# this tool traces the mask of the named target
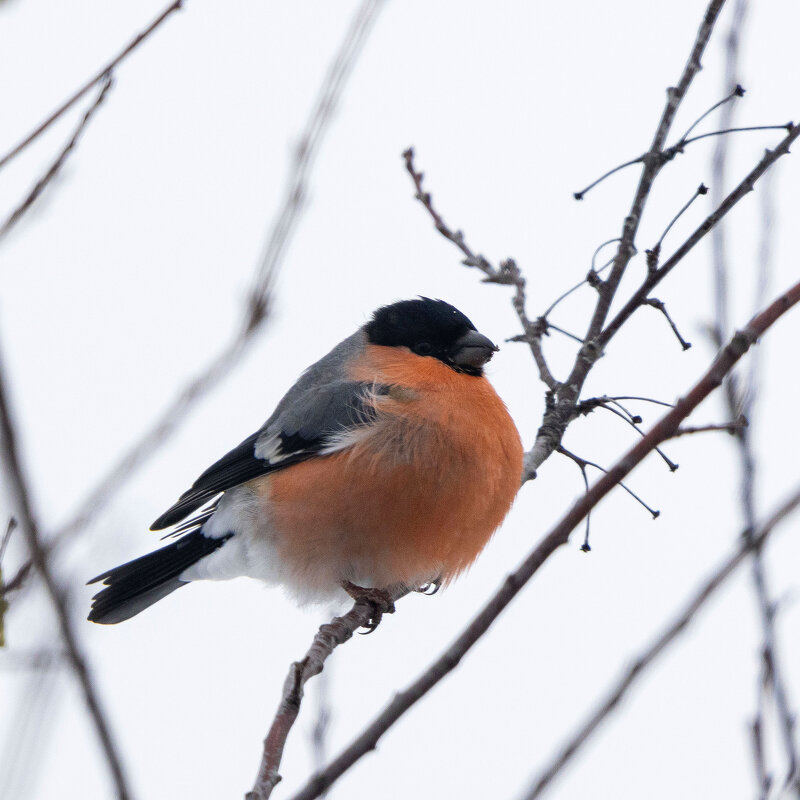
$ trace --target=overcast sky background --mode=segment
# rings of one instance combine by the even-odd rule
[[[82,585],[96,573],[158,545],[148,526],[207,466],[259,426],[302,369],[355,329],[379,305],[420,294],[447,299],[497,341],[518,333],[508,288],[482,285],[435,230],[414,196],[399,154],[412,143],[439,209],[477,250],[496,260],[513,255],[528,276],[531,317],[585,275],[596,245],[619,234],[640,171],[618,174],[576,203],[571,194],[611,167],[646,150],[670,85],[678,81],[705,7],[704,2],[436,2],[388,0],[348,87],[313,176],[308,209],[281,269],[273,317],[230,380],[202,402],[93,525],[58,573],[73,589],[75,618],[84,618],[93,589]],[[45,528],[66,520],[85,494],[235,330],[266,232],[280,202],[292,147],[357,3],[191,0],[117,70],[117,83],[57,183],[0,247],[0,339],[28,474]],[[329,794],[330,798],[409,797],[514,798],[620,671],[732,547],[741,528],[734,441],[721,434],[679,440],[664,448],[682,467],[673,475],[652,455],[628,483],[663,514],[657,522],[619,489],[592,516],[592,554],[579,552],[582,531],[552,559],[451,676],[399,723]],[[327,609],[298,609],[275,590],[244,580],[192,585],[120,627],[78,626],[139,799],[239,797],[250,787],[288,665],[304,653]],[[748,730],[757,697],[759,630],[747,569],[741,571],[656,666],[550,791],[551,798],[753,797],[754,787]],[[508,519],[471,571],[444,593],[406,598],[374,635],[349,642],[330,661],[333,755],[445,647],[583,488],[575,464],[554,456],[522,491]],[[73,677],[65,668],[47,685],[49,704],[14,656],[57,644],[50,608],[37,587],[12,602],[6,624],[9,647],[0,660],[0,798],[109,798],[111,785]],[[6,151],[156,15],[164,2],[5,0],[0,7],[0,152]],[[703,329],[712,316],[710,243],[695,249],[657,292],[694,348],[683,353],[659,313],[641,309],[592,372],[585,394],[641,394],[672,401],[696,380],[714,355]],[[752,424],[759,460],[758,503],[764,513],[797,484],[798,311],[771,330],[761,351],[763,401]],[[738,125],[776,124],[800,117],[795,50],[800,13],[795,3],[753,2],[744,27]],[[772,592],[782,602],[777,628],[795,709],[800,703],[800,530],[793,520],[767,551]],[[778,162],[770,186],[774,215],[772,297],[798,279],[800,163],[794,154]],[[651,197],[636,245],[648,248],[701,181],[711,182],[712,140],[697,144],[665,169]],[[525,345],[508,344],[487,370],[530,448],[543,410],[543,392]],[[752,313],[764,184],[735,209],[727,229],[734,273],[733,322],[741,327]],[[68,138],[86,102],[1,172],[0,210],[10,212]],[[674,127],[673,140],[723,94],[724,43],[734,7],[729,2]],[[620,420],[599,411],[571,426],[564,444],[584,457],[611,465],[636,436]],[[288,798],[310,772],[316,686],[312,686],[287,747],[275,798]],[[766,131],[731,137],[730,181],[736,183],[783,133]],[[556,311],[552,321],[582,334],[595,297],[585,288]],[[663,248],[669,254],[713,208],[707,195],[674,227]],[[556,376],[565,376],[575,345],[553,335],[544,344]],[[695,424],[725,419],[720,397],[697,410]],[[632,263],[621,297],[639,285],[644,256]],[[656,407],[632,403],[648,425],[659,417]],[[10,572],[23,556],[18,539],[8,554]]]

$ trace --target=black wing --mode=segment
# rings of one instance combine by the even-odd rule
[[[152,524],[151,529],[156,531],[175,525],[220,493],[258,477],[287,467],[315,456],[329,446],[334,438],[355,428],[367,425],[376,418],[377,413],[371,399],[376,395],[387,394],[390,387],[359,382],[339,382],[325,385],[306,392],[289,407],[282,410],[276,418],[272,418],[258,431],[250,436],[206,470],[180,499]]]

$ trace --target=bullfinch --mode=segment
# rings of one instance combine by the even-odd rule
[[[105,586],[93,599],[89,620],[107,625],[127,620],[190,581],[247,576],[284,587],[301,602],[328,601],[358,588],[383,590],[449,582],[473,562],[511,507],[521,480],[523,451],[519,434],[505,406],[482,371],[497,348],[462,312],[443,301],[421,298],[393,303],[377,310],[368,322],[304,372],[262,427],[206,470],[152,526],[156,532],[174,526],[172,543],[95,577]]]

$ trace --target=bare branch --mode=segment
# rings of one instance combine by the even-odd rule
[[[701,58],[725,0],[712,0],[707,7],[688,59],[677,86],[668,89],[666,103],[656,129],[649,151],[642,157],[643,169],[629,212],[625,219],[610,275],[606,280],[598,283],[598,299],[585,336],[568,378],[559,385],[547,407],[533,446],[525,455],[523,481],[534,477],[538,468],[560,443],[565,430],[575,416],[575,407],[587,377],[597,359],[601,357],[607,340],[601,336],[610,308],[628,264],[636,252],[634,242],[646,203],[655,180],[665,162],[661,157],[665,142],[679,107],[701,66]],[[637,301],[636,309],[647,298],[646,294]]]
[[[452,231],[434,207],[431,194],[423,189],[424,174],[415,169],[413,148],[408,148],[403,154],[406,167],[416,187],[416,199],[420,201],[429,213],[437,230],[447,239],[456,245],[464,255],[463,264],[478,269],[484,273],[486,282],[515,286],[515,294],[511,302],[523,328],[523,337],[528,343],[537,366],[540,378],[550,390],[555,390],[559,384],[552,374],[545,360],[541,345],[541,338],[546,332],[546,324],[542,319],[531,323],[526,312],[525,280],[514,259],[507,259],[495,268],[482,254],[476,254],[468,245],[461,231]]]
[[[684,242],[662,266],[648,275],[642,284],[597,338],[597,346],[602,348],[608,343],[632,314],[644,304],[650,292],[727,214],[740,200],[753,190],[756,183],[777,160],[788,153],[791,145],[800,135],[800,125],[795,125],[774,150],[767,150],[760,161],[725,199],[722,203]]]
[[[365,730],[323,771],[314,775],[292,800],[311,800],[317,797],[361,758],[376,747],[379,740],[387,730],[441,680],[458,665],[463,657],[486,632],[495,620],[544,563],[557,549],[566,544],[573,529],[584,519],[588,512],[648,455],[654,447],[669,438],[698,405],[721,384],[723,378],[756,341],[778,319],[800,300],[799,282],[757,316],[723,348],[701,380],[621,459],[582,496],[513,573],[509,575],[497,591],[455,641],[425,672],[405,690],[397,694]]]
[[[375,610],[371,603],[364,599],[359,599],[347,614],[321,626],[304,658],[292,664],[284,684],[282,696],[277,712],[264,743],[262,759],[253,789],[246,796],[246,800],[267,800],[280,780],[279,769],[285,743],[298,715],[304,692],[304,686],[308,680],[322,672],[325,662],[335,648],[349,640],[358,629],[370,626]],[[403,587],[391,591],[392,599],[398,600],[409,592]]]
[[[49,184],[57,175],[71,153],[75,148],[85,130],[95,113],[103,102],[108,92],[113,86],[113,77],[111,73],[107,73],[97,97],[85,113],[72,135],[70,139],[42,177],[36,183],[25,198],[0,227],[0,241],[30,208]]]
[[[738,419],[725,423],[703,425],[701,426],[688,426],[679,428],[671,438],[678,438],[682,436],[690,435],[707,432],[726,432],[732,435],[736,434],[742,429],[748,426],[747,418],[741,414]]]
[[[596,269],[595,262],[597,257],[601,250],[608,245],[619,241],[619,236],[601,243],[596,249],[592,257],[590,270],[586,278],[566,291],[552,302],[550,306],[542,313],[541,318],[547,318],[560,303],[573,293],[585,285],[598,285],[598,276],[613,264],[614,258],[610,259],[600,267]],[[583,341],[578,337],[574,337],[579,342]]]
[[[717,109],[723,106],[727,106],[729,113],[732,113],[733,104],[730,102],[737,98],[743,97],[746,91],[738,82],[731,90],[729,94],[721,100],[714,104],[698,118],[691,125],[680,138],[680,142],[686,142],[692,131],[706,118]]]
[[[5,533],[0,543],[0,648],[4,648],[6,643],[5,638],[4,616],[8,608],[8,602],[6,598],[7,588],[4,582],[2,570],[2,562],[4,554],[12,534],[17,527],[16,520],[11,516],[7,525]]]
[[[4,555],[12,534],[17,527],[17,523],[15,518],[11,517],[7,523],[6,530],[0,543],[0,567],[2,566],[2,562]]]
[[[175,0],[165,8],[157,18],[131,40],[126,47],[111,60],[97,71],[90,79],[65,101],[29,134],[0,159],[0,170],[4,166],[37,138],[98,83],[104,80],[108,74],[159,27],[172,13],[182,8],[183,0]]]
[[[632,661],[631,665],[606,694],[595,710],[567,741],[550,764],[541,771],[539,776],[521,796],[522,800],[536,800],[571,760],[591,736],[606,717],[615,709],[631,687],[637,680],[679,634],[691,623],[700,609],[743,562],[748,554],[761,547],[775,527],[800,506],[800,488],[788,500],[783,503],[749,540],[742,540],[735,552],[720,565],[706,580],[685,605],[682,611],[668,624],[647,649]]]
[[[664,303],[660,300],[656,298],[649,298],[643,303],[658,310],[662,313],[679,342],[683,350],[685,351],[691,348],[691,343],[684,339],[668,312]]]
[[[82,652],[63,596],[49,567],[47,552],[42,544],[38,526],[29,498],[29,493],[18,455],[15,433],[10,412],[4,373],[0,364],[0,440],[3,446],[0,450],[5,466],[9,491],[18,515],[18,524],[26,539],[32,562],[43,580],[51,603],[57,616],[61,634],[72,669],[81,686],[87,710],[92,720],[111,773],[119,800],[128,800],[131,796],[124,773],[120,756],[114,741],[96,688],[92,680],[86,660]]]
[[[678,220],[683,215],[699,196],[708,194],[708,188],[702,182],[693,195],[678,212],[669,223],[666,227],[658,241],[651,252],[659,253],[663,242],[670,230]]]
[[[634,429],[641,436],[646,435],[639,426],[642,422],[642,418],[631,414],[615,400],[609,398],[604,401],[597,400],[581,402],[579,407],[582,412],[584,408],[600,408],[614,414],[622,419]],[[675,463],[665,454],[661,448],[657,447],[653,449],[665,463],[671,472],[675,472],[679,468],[679,464]],[[617,405],[625,413],[622,413],[611,407],[611,404]]]

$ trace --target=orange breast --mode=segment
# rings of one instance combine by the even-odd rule
[[[348,579],[382,587],[401,582],[416,586],[439,576],[448,581],[472,563],[509,510],[519,486],[522,467],[522,448],[519,435],[504,405],[485,378],[459,374],[435,359],[418,357],[398,348],[370,346],[351,377],[402,387],[374,400],[379,417],[367,434],[345,451],[292,466],[252,486],[265,499],[275,545],[284,565],[313,584]]]

